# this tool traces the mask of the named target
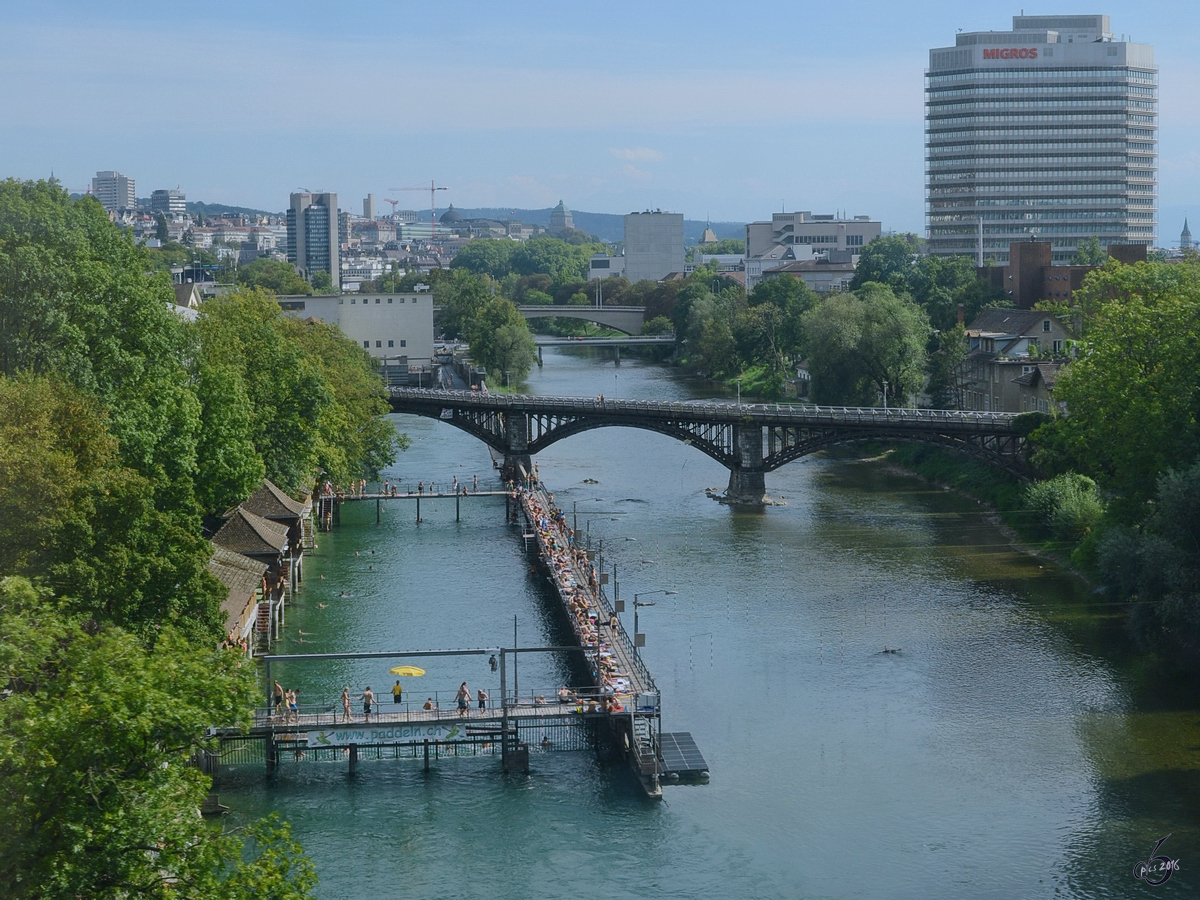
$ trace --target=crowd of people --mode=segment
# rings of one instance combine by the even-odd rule
[[[627,675],[621,672],[611,648],[619,629],[615,614],[607,617],[600,608],[597,572],[585,550],[575,546],[573,531],[567,523],[565,514],[553,504],[553,495],[538,489],[536,474],[524,485],[512,487],[536,533],[543,556],[580,644],[594,661],[600,700],[593,700],[590,712],[623,710],[622,697],[627,697],[631,686]],[[607,626],[608,634],[602,632]]]

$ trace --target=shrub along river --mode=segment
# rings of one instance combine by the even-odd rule
[[[699,451],[661,435],[624,428],[595,430],[563,440],[538,457],[542,479],[617,572],[621,597],[661,590],[640,613],[645,658],[662,691],[665,731],[692,731],[712,770],[708,785],[664,787],[664,803],[648,802],[623,766],[607,766],[590,752],[533,752],[533,774],[503,776],[496,756],[440,758],[427,775],[418,760],[363,761],[351,777],[345,764],[285,761],[270,782],[258,768],[227,772],[219,791],[235,822],[278,810],[319,868],[321,898],[405,897],[558,898],[562,897],[881,898],[1062,898],[1193,897],[1200,894],[1200,716],[1194,688],[1156,676],[1124,639],[1120,612],[1045,561],[1015,551],[975,504],[868,462],[807,457],[767,476],[768,492],[785,503],[761,513],[735,512],[705,497],[705,488],[724,489],[728,473]],[[505,524],[501,497],[465,501],[457,523],[452,501],[424,502],[419,526],[412,503],[387,504],[377,525],[374,504],[348,505],[335,532],[321,534],[278,652],[321,652],[511,646],[514,615],[521,646],[560,642],[546,587],[529,565],[518,530]],[[541,394],[690,400],[712,390],[663,367],[582,349],[545,351],[546,367],[531,374],[528,389]],[[398,424],[414,441],[387,476],[404,482],[496,484],[485,445],[441,421],[402,417]],[[272,671],[306,703],[370,686],[390,703],[388,662],[278,664]],[[499,698],[499,678],[480,657],[427,659],[425,677],[406,679],[407,699],[449,698],[463,679]],[[521,694],[553,691],[570,677],[567,662],[543,654],[520,661]],[[1178,869],[1159,887],[1135,878],[1135,868],[1168,833],[1157,855],[1178,861]]]

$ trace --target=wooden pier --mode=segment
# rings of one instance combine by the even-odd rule
[[[316,518],[323,528],[327,530],[340,521],[341,506],[347,503],[376,502],[376,523],[382,522],[382,511],[384,503],[411,501],[415,503],[415,522],[421,523],[421,503],[453,499],[455,504],[455,521],[460,521],[462,501],[484,497],[511,497],[510,492],[502,490],[468,490],[461,486],[457,491],[436,491],[342,492],[315,495]]]

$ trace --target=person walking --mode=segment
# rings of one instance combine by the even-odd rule
[[[361,697],[363,703],[364,719],[365,723],[369,724],[369,718],[375,698],[370,686],[367,686]]]
[[[486,706],[489,696],[485,690],[481,688],[477,689],[478,710],[486,710]]]
[[[402,695],[403,689],[399,680],[397,680],[392,690],[395,705],[402,703]]]
[[[467,683],[464,681],[458,690],[456,697],[459,716],[464,716],[469,714],[469,704],[471,696]]]

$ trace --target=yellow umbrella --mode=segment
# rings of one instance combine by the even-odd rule
[[[421,676],[425,674],[425,670],[418,667],[406,665],[393,667],[389,670],[391,674],[402,676]]]

